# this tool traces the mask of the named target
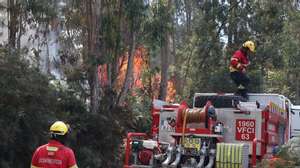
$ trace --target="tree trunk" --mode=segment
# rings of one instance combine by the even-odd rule
[[[17,50],[19,54],[21,50],[21,44],[22,30],[22,15],[19,15],[19,21],[18,25],[19,27],[18,28],[19,30],[17,42]],[[22,9],[20,6],[19,12],[22,13]]]
[[[170,45],[170,38],[171,38],[169,33],[167,33],[165,38],[164,43],[161,48],[160,52],[161,56],[161,81],[160,86],[159,99],[162,100],[166,100],[167,93],[168,79],[168,73],[169,63]]]
[[[90,0],[86,2],[87,22],[87,53],[86,60],[97,60],[98,57],[100,57],[99,34],[100,30],[99,30],[101,10],[101,0]],[[90,101],[91,105],[90,107],[90,111],[94,113],[98,112],[100,107],[100,83],[98,75],[98,64],[93,62],[88,62],[87,68],[89,87],[90,85]]]
[[[174,59],[173,65],[176,67],[177,66],[182,64],[177,61],[179,60],[176,54],[176,26],[174,22],[173,23],[173,27],[174,27],[172,35],[172,52],[171,54]],[[176,92],[176,94],[181,95],[182,95],[183,92],[182,85],[183,84],[182,79],[180,73],[180,71],[175,70],[174,75],[174,77],[173,75],[175,81],[174,81]],[[177,19],[176,17],[175,19]]]
[[[171,44],[172,37],[171,33],[167,31],[163,36],[162,34],[162,41],[160,53],[161,57],[161,81],[160,86],[159,99],[162,100],[166,100],[167,95],[168,79],[168,72],[169,64],[170,52],[172,47],[170,46]],[[172,0],[168,0],[168,4],[167,9],[169,13],[168,20],[167,22],[171,23],[172,21],[172,14],[171,10],[172,4]],[[161,24],[164,24],[162,21]]]
[[[261,74],[260,81],[259,87],[260,86],[259,88],[259,92],[265,92],[265,85],[264,87],[265,83],[265,80],[264,82],[265,79],[264,80],[265,75],[266,74],[264,69],[264,65],[262,65],[264,64],[260,65],[260,70]],[[262,62],[263,64],[265,60],[263,60]],[[251,78],[250,81],[251,83]]]
[[[134,54],[136,46],[136,34],[133,29],[130,33],[130,44],[128,56],[128,60],[126,74],[123,86],[121,91],[118,97],[117,104],[119,104],[120,105],[124,100],[130,87],[133,80],[133,72]]]
[[[237,28],[236,23],[237,25],[236,21],[237,17],[236,16],[236,8],[237,1],[235,0],[230,0],[230,5],[228,21],[229,25],[228,26],[228,43],[229,53],[230,53],[234,52],[235,48],[234,47],[236,46],[233,46],[237,43],[236,34]]]
[[[185,7],[186,17],[187,34],[188,36],[186,37],[188,37],[192,34],[191,30],[191,26],[192,10],[192,1],[188,0],[184,0]]]
[[[89,81],[90,86],[91,100],[91,112],[95,113],[99,111],[100,105],[100,82],[98,76],[98,68],[96,67],[94,67],[90,73],[90,83]]]
[[[16,40],[17,36],[16,36],[19,29],[18,30],[19,25],[18,23],[19,13],[20,7],[18,5],[20,4],[17,4],[18,2],[14,0],[7,0],[7,4],[8,6],[7,10],[8,14],[8,43],[10,48],[15,48],[16,46]]]
[[[119,0],[118,20],[118,25],[117,29],[118,29],[117,33],[116,43],[114,51],[113,61],[111,69],[111,88],[114,88],[117,82],[117,79],[119,71],[119,58],[121,54],[121,41],[122,33],[121,35],[122,30],[122,26],[123,10],[123,0]]]

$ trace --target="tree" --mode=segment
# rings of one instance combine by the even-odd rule
[[[127,95],[128,90],[133,80],[133,63],[134,55],[136,48],[137,39],[137,37],[141,31],[143,27],[143,22],[145,15],[145,11],[146,7],[144,2],[142,1],[135,2],[128,0],[129,1],[124,1],[125,15],[126,19],[128,20],[129,38],[128,62],[127,64],[125,80],[122,88],[119,94],[118,100],[117,103],[118,104],[124,101],[125,95]]]
[[[299,72],[300,54],[299,48],[300,40],[299,42],[300,33],[298,29],[295,27],[298,27],[300,23],[299,20],[300,14],[299,16],[299,11],[298,11],[293,8],[292,8],[288,14],[288,23],[286,20],[284,27],[284,34],[282,46],[282,54],[284,58],[284,66],[282,70],[285,72],[285,81],[287,82],[283,82],[284,86],[289,88],[289,97],[291,97],[298,105],[300,102],[300,76]],[[282,84],[278,86],[282,86]]]
[[[95,0],[97,1],[90,0],[86,2],[87,30],[87,42],[85,57],[84,57],[87,63],[87,71],[88,81],[90,89],[90,92],[91,112],[95,113],[99,112],[100,102],[100,84],[98,74],[98,68],[99,64],[96,60],[100,58],[101,56],[101,48],[100,46],[103,41],[100,37],[100,29],[99,25],[101,25],[101,14],[102,4],[101,0]],[[87,61],[92,61],[90,62]]]
[[[172,28],[174,19],[173,14],[174,16],[174,4],[172,0],[156,0],[151,3],[150,14],[146,24],[146,35],[148,39],[146,42],[148,45],[150,50],[153,50],[149,53],[154,57],[153,61],[160,64],[160,68],[156,66],[154,67],[160,70],[160,77],[161,79],[160,84],[159,99],[165,100],[166,96],[168,79],[169,73],[168,71],[170,62],[169,62],[172,46]],[[158,61],[156,55],[159,55],[160,61]]]
[[[167,95],[168,77],[168,71],[170,62],[171,46],[171,41],[172,39],[170,30],[173,24],[171,23],[173,22],[172,18],[173,12],[172,13],[173,4],[172,0],[168,0],[165,4],[161,3],[160,5],[163,5],[161,9],[162,10],[166,10],[166,12],[164,13],[160,13],[162,16],[160,24],[161,27],[165,27],[162,35],[161,36],[161,46],[160,50],[161,64],[161,78],[159,95],[159,99],[161,100],[165,100]],[[166,26],[163,25],[166,24]]]
[[[31,156],[35,148],[40,144],[46,142],[47,136],[45,132],[52,121],[56,119],[56,112],[62,110],[56,107],[59,103],[57,100],[56,91],[49,85],[47,77],[39,73],[39,69],[32,68],[23,60],[16,53],[10,54],[9,49],[0,47],[0,74],[1,72],[0,83],[1,88],[0,91],[0,115],[1,113],[0,125],[3,128],[0,132],[2,139],[0,143],[0,150],[2,151],[0,155],[0,166],[4,168],[13,167],[25,167],[30,165]]]

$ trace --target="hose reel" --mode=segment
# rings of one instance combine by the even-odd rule
[[[180,106],[177,115],[177,126],[182,127],[186,125],[186,124],[195,123],[205,123],[205,128],[209,127],[208,126],[208,120],[209,118],[216,119],[216,113],[214,107],[209,103],[208,103],[202,108],[188,108],[187,104],[184,101]]]
[[[185,118],[186,122],[186,124],[191,123],[200,123],[205,122],[207,117],[207,112],[203,110],[205,109],[196,108],[190,109],[188,108],[184,110],[181,113],[181,118]]]

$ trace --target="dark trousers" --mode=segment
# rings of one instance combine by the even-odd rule
[[[248,98],[247,91],[248,93],[248,86],[250,82],[250,80],[248,76],[244,73],[235,71],[236,72],[231,72],[230,74],[231,78],[237,86],[238,88],[237,94],[242,96],[246,98]]]

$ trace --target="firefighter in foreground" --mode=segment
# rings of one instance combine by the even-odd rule
[[[31,168],[78,168],[76,162],[76,161],[73,150],[65,146],[64,145],[69,128],[64,122],[60,121],[56,121],[50,128],[51,138],[48,144],[43,145],[37,148],[34,154],[33,155],[31,164]]]
[[[253,41],[246,41],[239,50],[237,50],[231,58],[230,65],[230,75],[232,79],[237,86],[238,89],[237,90],[236,95],[239,95],[247,99],[248,99],[248,94],[247,96],[248,88],[247,90],[250,81],[249,77],[246,74],[246,69],[250,64],[250,62],[248,58],[249,55],[254,53],[255,51],[255,45]]]

